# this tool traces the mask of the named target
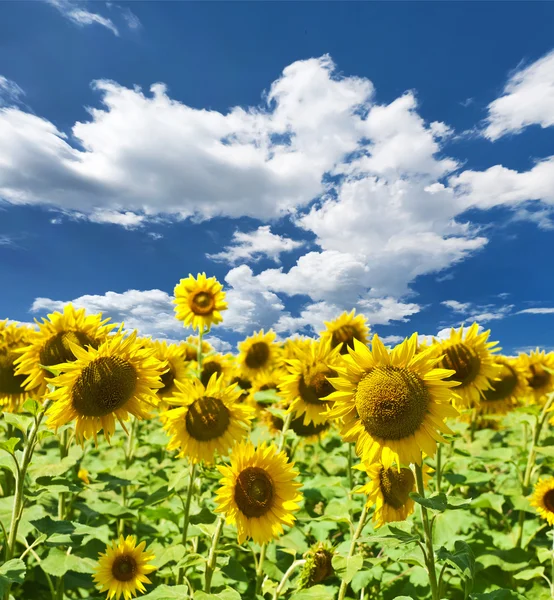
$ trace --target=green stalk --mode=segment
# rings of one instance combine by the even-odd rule
[[[190,477],[189,486],[187,492],[186,502],[184,508],[184,519],[182,535],[182,545],[186,548],[188,533],[189,519],[191,502],[193,494],[194,482],[196,471],[196,463],[191,463],[190,468]],[[178,585],[182,584],[185,570],[184,567],[180,567],[178,572],[177,583]]]
[[[294,561],[284,575],[275,591],[273,596],[273,600],[278,600],[289,578],[296,568],[305,564],[306,560],[304,559]]]
[[[217,547],[223,526],[224,522],[223,518],[219,516],[216,526],[216,528],[212,537],[212,541],[206,566],[205,579],[205,592],[209,594],[211,590],[211,583],[216,563],[216,553]]]
[[[263,580],[263,566],[265,559],[267,548],[267,543],[262,545],[260,552],[260,555],[256,572],[256,583],[255,594],[258,595],[261,591]]]
[[[365,502],[360,517],[357,528],[352,537],[349,551],[347,559],[351,558],[354,554],[356,546],[357,541],[359,538],[364,527],[367,514],[367,505]],[[342,580],[340,588],[338,598],[338,600],[344,600],[347,591],[348,583],[344,580]]]
[[[532,472],[536,459],[536,448],[540,439],[541,432],[547,417],[548,411],[554,401],[554,393],[549,395],[547,401],[542,409],[540,414],[533,425],[531,443],[528,454],[527,462],[522,483],[522,495],[527,496],[530,491],[530,483]],[[518,526],[519,532],[516,547],[520,548],[522,543],[525,515],[525,511],[519,511]]]
[[[285,445],[286,435],[290,426],[293,416],[292,411],[286,415],[281,432],[281,435],[278,447],[278,453],[282,451]]]
[[[20,465],[15,458],[16,468],[15,494],[13,504],[11,521],[6,550],[6,562],[14,557],[19,524],[21,520],[23,511],[25,478],[29,466],[37,443],[37,436],[39,428],[49,402],[47,400],[43,406],[43,411],[34,417],[34,421],[25,444]],[[8,600],[10,596],[11,583],[7,582],[5,592],[5,599]]]
[[[425,560],[428,572],[432,596],[432,600],[439,600],[439,595],[437,578],[432,537],[432,533],[429,521],[427,509],[422,505],[420,504],[421,517],[423,525],[426,548],[427,550]],[[424,487],[422,465],[415,465],[417,489],[420,496],[425,497],[425,489]]]
[[[440,442],[437,444],[436,463],[436,488],[438,493],[442,492],[441,491],[442,473],[442,445]]]
[[[60,458],[62,461],[68,454],[68,436],[69,430],[65,429],[61,435],[59,442]],[[60,492],[58,496],[58,519],[63,520],[65,515],[66,509],[66,496],[64,492]]]
[[[127,471],[130,467],[133,461],[134,445],[138,424],[138,419],[135,417],[131,417],[132,419],[130,432],[127,439],[127,443],[125,453],[125,470]],[[123,517],[118,520],[118,535],[124,535],[125,521]],[[127,493],[127,484],[122,487],[122,502],[123,506],[127,505],[128,498]]]
[[[353,473],[352,469],[353,463],[353,458],[352,443],[348,442],[348,471],[349,487],[351,492],[353,488]]]
[[[197,357],[198,369],[198,377],[200,380],[202,373],[202,361],[203,359],[202,346],[204,331],[204,327],[202,326],[203,327],[199,330],[198,337]]]

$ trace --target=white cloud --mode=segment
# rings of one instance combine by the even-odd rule
[[[100,15],[89,11],[83,8],[84,3],[78,3],[71,0],[46,0],[47,3],[53,6],[66,18],[78,26],[82,27],[87,25],[98,24],[110,30],[117,36],[119,36],[119,32],[117,28],[111,20]]]
[[[498,306],[491,304],[484,304],[480,305],[469,302],[463,303],[453,300],[442,301],[441,304],[451,309],[454,313],[464,316],[464,321],[474,321],[480,323],[485,323],[489,321],[502,319],[513,314],[514,304]]]
[[[397,335],[387,335],[389,336],[384,336],[380,337],[381,341],[385,344],[390,346],[394,346],[400,343],[405,339],[403,336]]]
[[[123,19],[125,20],[128,26],[132,30],[138,30],[142,28],[142,24],[139,18],[127,7],[123,8],[120,7],[121,9]]]
[[[471,307],[471,303],[463,303],[453,300],[448,300],[441,302],[441,304],[451,309],[455,312],[460,312],[464,313],[468,311]]]
[[[1,234],[0,235],[0,246],[10,246],[14,244],[14,240],[13,237],[7,235]]]
[[[279,264],[280,260],[280,254],[284,252],[289,252],[302,246],[304,242],[293,240],[289,238],[271,233],[270,226],[260,226],[258,229],[250,232],[235,231],[232,240],[231,244],[222,251],[216,254],[208,255],[212,260],[226,262],[232,265],[238,262],[255,262],[267,256]]]
[[[367,106],[373,89],[370,81],[354,77],[338,77],[330,57],[324,57],[291,63],[271,86],[263,106],[246,108],[236,107],[226,113],[192,108],[172,99],[163,84],[154,84],[146,95],[137,87],[129,89],[110,81],[96,81],[94,87],[101,94],[102,108],[90,108],[90,121],[74,123],[70,138],[49,121],[16,109],[0,111],[0,196],[13,203],[46,203],[59,209],[91,214],[106,210],[151,215],[165,213],[180,217],[210,218],[215,215],[257,217],[266,221],[306,205],[325,190],[324,176],[356,149],[363,134],[363,119],[356,109]]]
[[[518,314],[554,314],[554,308],[540,308],[536,307],[538,308],[530,308],[518,311],[517,315]]]
[[[143,215],[138,215],[129,211],[123,213],[109,210],[105,211],[99,211],[94,213],[89,216],[89,220],[93,222],[107,224],[116,224],[122,226],[127,229],[131,229],[141,226],[145,218]]]
[[[0,107],[5,105],[9,105],[17,103],[22,96],[24,95],[24,91],[14,82],[10,80],[5,77],[0,75]]]
[[[527,67],[518,69],[509,79],[503,91],[503,95],[489,104],[488,109],[487,125],[483,132],[486,137],[494,141],[507,134],[520,132],[526,127],[537,124],[544,128],[554,126],[554,50]]]

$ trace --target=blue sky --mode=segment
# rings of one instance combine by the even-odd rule
[[[224,282],[230,306],[223,325],[214,331],[225,350],[256,329],[274,327],[281,336],[318,333],[323,322],[352,307],[367,315],[371,328],[392,343],[411,333],[436,334],[446,327],[477,319],[509,353],[537,345],[551,349],[554,320],[552,253],[554,233],[554,3],[276,3],[78,2],[54,0],[34,3],[0,2],[0,282],[0,317],[28,322],[72,301],[153,336],[176,340],[186,335],[172,315],[171,295],[175,284],[190,272],[206,271]]]

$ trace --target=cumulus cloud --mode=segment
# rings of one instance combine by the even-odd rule
[[[260,226],[258,229],[250,232],[235,231],[230,245],[220,252],[215,254],[208,255],[208,257],[215,261],[226,262],[233,265],[239,262],[255,262],[265,257],[270,258],[279,264],[281,253],[292,251],[302,246],[304,242],[293,240],[285,236],[276,235],[271,232],[270,226]]]
[[[54,7],[67,19],[76,25],[82,27],[87,25],[98,24],[108,29],[117,36],[119,36],[119,32],[117,28],[111,20],[96,13],[86,10],[84,2],[75,2],[72,0],[46,0],[46,2]]]
[[[0,75],[0,107],[17,103],[24,94],[24,91],[14,82],[10,80],[5,77]]]
[[[530,125],[537,124],[544,128],[554,126],[554,50],[543,57],[529,65],[514,72],[506,84],[502,95],[489,104],[486,125],[483,134],[492,141],[508,134],[517,134]]]

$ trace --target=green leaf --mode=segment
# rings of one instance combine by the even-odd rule
[[[24,412],[27,412],[34,416],[36,416],[40,413],[42,408],[40,404],[36,401],[31,399],[29,399],[24,402],[23,407],[22,407]]]
[[[449,552],[443,547],[440,548],[437,554],[438,558],[445,561],[456,569],[464,580],[473,580],[475,572],[475,558],[470,546],[463,541],[457,540],[454,547],[455,549],[453,553]]]
[[[337,589],[329,586],[320,585],[316,585],[312,587],[305,590],[300,591],[291,595],[289,600],[333,600],[335,596],[335,590]]]
[[[9,453],[9,454],[14,455],[15,449],[19,442],[19,438],[13,437],[8,440],[4,442],[0,442],[0,449],[4,450]]]
[[[491,592],[484,593],[472,595],[470,596],[471,600],[530,600],[522,595],[512,590],[508,589],[498,589]]]
[[[357,572],[363,567],[363,557],[360,553],[349,558],[338,555],[333,556],[332,563],[333,568],[337,576],[349,583]]]
[[[23,583],[25,577],[26,569],[25,563],[20,559],[13,559],[4,563],[0,568],[0,594],[3,595],[9,584],[16,583]]]
[[[8,423],[12,425],[19,430],[25,435],[29,427],[33,421],[33,418],[29,416],[6,412],[4,415],[4,420]]]
[[[186,549],[181,543],[168,548],[164,548],[159,544],[152,544],[149,548],[150,552],[154,553],[155,558],[150,562],[159,569],[170,562],[178,562],[186,555]]]
[[[209,594],[202,591],[196,591],[193,596],[194,600],[241,600],[240,594],[233,589],[227,587],[222,591],[217,594]],[[173,598],[173,596],[170,597]]]
[[[96,562],[89,558],[81,558],[73,554],[69,554],[58,548],[52,548],[47,557],[41,561],[40,565],[43,570],[50,575],[58,577],[62,577],[69,571],[74,571],[80,573],[93,573],[96,567]]]
[[[267,390],[263,391],[256,392],[253,396],[255,401],[260,404],[273,404],[279,402],[281,399],[280,395],[274,390]]]
[[[490,508],[494,510],[500,514],[504,514],[502,508],[505,500],[504,496],[491,492],[487,492],[482,494],[476,498],[472,500],[472,507],[483,508]]]
[[[459,509],[468,507],[471,503],[471,502],[458,499],[450,499],[453,501],[449,503],[449,498],[447,498],[446,494],[442,493],[435,494],[429,497],[424,497],[413,491],[410,496],[415,502],[427,508],[438,512],[442,512],[448,509]]]
[[[544,567],[536,567],[531,569],[527,569],[513,575],[514,579],[519,580],[528,581],[536,577],[541,577],[544,572]]]
[[[141,600],[182,600],[189,597],[189,589],[187,585],[168,586],[164,584],[157,586],[155,590],[149,593],[144,596],[140,596]]]
[[[58,459],[54,461],[51,456],[42,456],[42,462],[34,461],[29,470],[29,475],[35,480],[41,477],[58,477],[64,474],[78,462],[82,458],[83,450],[81,446],[75,445],[71,447],[67,456],[61,460]]]

